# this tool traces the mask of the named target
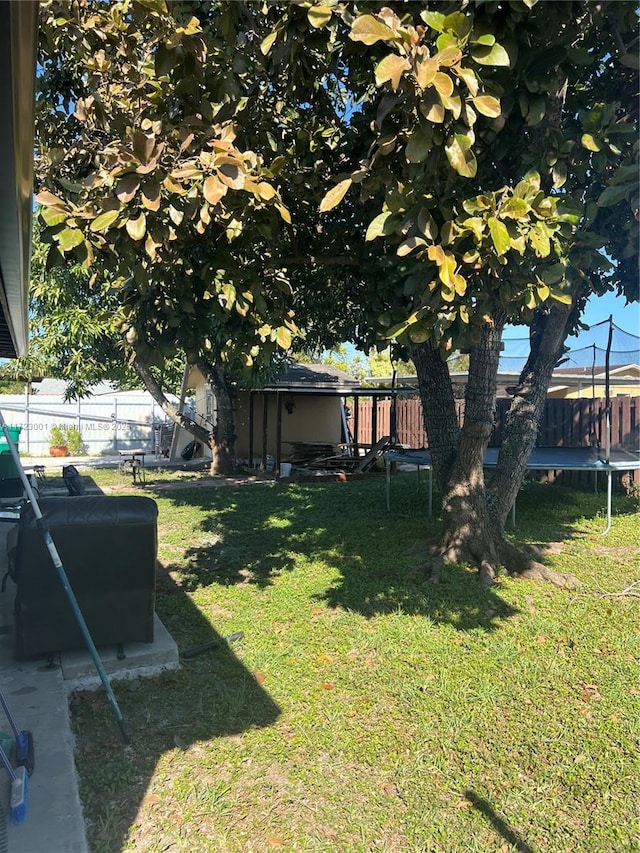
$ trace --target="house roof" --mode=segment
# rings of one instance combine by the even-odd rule
[[[28,289],[31,242],[34,124],[34,99],[37,40],[38,2],[31,0],[20,2],[0,0],[0,357],[12,358],[26,353],[28,337]]]
[[[275,391],[297,391],[335,393],[349,392],[359,389],[359,381],[343,371],[330,365],[322,364],[307,364],[293,363],[287,365],[276,377],[274,381],[265,386],[264,390]]]
[[[579,367],[575,366],[571,367],[556,368],[553,373],[557,375],[581,377],[586,376],[590,377],[592,374],[600,379],[605,378],[606,374],[606,367],[601,365],[597,365],[594,367]],[[609,369],[609,375],[618,377],[623,376],[637,376],[640,372],[640,365],[633,363],[629,363],[618,365],[611,365]]]
[[[33,390],[36,395],[42,396],[46,395],[53,396],[64,396],[68,383],[64,380],[49,378],[44,378],[38,382]],[[113,394],[116,389],[114,384],[108,381],[104,381],[90,387],[91,396],[103,394]]]

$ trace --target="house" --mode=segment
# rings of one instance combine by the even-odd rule
[[[606,394],[606,368],[600,365],[593,368],[582,367],[558,368],[554,371],[547,396],[551,398],[582,399],[587,398],[604,398]],[[640,397],[640,365],[633,363],[609,366],[609,397]]]
[[[359,381],[328,364],[288,364],[266,387],[254,390],[238,390],[235,402],[236,457],[254,467],[279,467],[280,459],[286,459],[294,444],[318,444],[334,446],[346,440],[348,433],[344,410],[344,400],[359,391]],[[196,422],[211,429],[216,423],[215,397],[201,372],[194,366],[185,371],[180,406],[183,410],[189,396],[193,398]],[[171,453],[171,458],[177,458],[191,440],[191,435],[184,430],[176,430]],[[203,448],[205,458],[211,458],[209,448]]]

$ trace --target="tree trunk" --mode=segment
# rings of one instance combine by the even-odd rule
[[[458,425],[452,388],[446,365],[435,348],[428,343],[415,348],[411,354],[415,364],[436,481],[441,496],[444,527],[440,543],[433,553],[431,578],[436,582],[444,563],[455,562],[477,566],[482,582],[494,581],[499,565],[516,575],[548,580],[559,585],[573,584],[572,578],[553,572],[537,562],[531,552],[508,541],[504,532],[504,523],[526,472],[526,463],[534,445],[552,371],[562,352],[570,306],[558,306],[542,317],[532,340],[532,353],[521,376],[511,409],[498,465],[489,488],[485,485],[483,462],[493,425],[497,384],[497,375],[504,319],[500,318],[482,328],[480,340],[470,350],[469,374],[465,395],[465,411],[462,429]]]
[[[506,419],[497,467],[490,483],[496,514],[503,525],[515,500],[526,470],[526,463],[536,443],[540,421],[546,402],[548,389],[553,371],[564,351],[564,344],[567,334],[567,324],[571,311],[571,306],[556,304],[547,313],[536,316],[530,331],[530,353],[515,389],[510,389],[513,397]]]
[[[226,475],[234,473],[235,464],[235,423],[233,407],[235,392],[230,373],[226,368],[215,366],[205,361],[199,361],[196,365],[211,386],[215,393],[217,413],[216,422],[210,435],[210,445],[212,453],[212,473]]]
[[[210,440],[210,435],[207,430],[183,414],[168,400],[159,384],[149,369],[137,356],[133,363],[136,372],[149,392],[168,417],[178,426],[186,430],[197,439],[208,445]]]

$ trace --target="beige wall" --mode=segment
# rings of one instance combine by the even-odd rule
[[[337,396],[302,394],[291,395],[282,393],[282,455],[285,460],[291,448],[286,441],[309,442],[317,441],[338,444],[342,439],[341,398]],[[249,459],[249,393],[242,392],[238,396],[236,412],[236,456],[241,459]],[[253,458],[261,458],[262,448],[263,393],[254,392],[254,409]],[[267,426],[267,453],[276,457],[276,436],[277,422],[276,393],[269,393],[267,397],[268,403]],[[285,404],[289,399],[295,403],[292,415],[286,411]]]
[[[554,389],[554,385],[561,385],[563,381],[557,382],[554,376],[551,382],[550,389],[547,396],[551,398],[580,399],[605,398],[605,383],[597,379],[593,387],[591,381],[585,378],[584,382],[573,380],[571,386]],[[621,383],[617,384],[612,376],[610,386],[610,397],[623,396],[635,397],[640,396],[640,379],[635,383]]]

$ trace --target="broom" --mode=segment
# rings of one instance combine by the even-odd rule
[[[3,748],[0,745],[0,759],[4,765],[11,780],[10,791],[10,802],[9,815],[10,819],[13,824],[21,824],[25,821],[27,812],[27,783],[28,775],[25,766],[20,766],[14,769]]]
[[[16,763],[26,768],[28,775],[32,774],[34,767],[34,750],[32,733],[26,730],[18,731],[17,727],[1,690],[0,693],[0,701],[15,738],[16,748]]]

